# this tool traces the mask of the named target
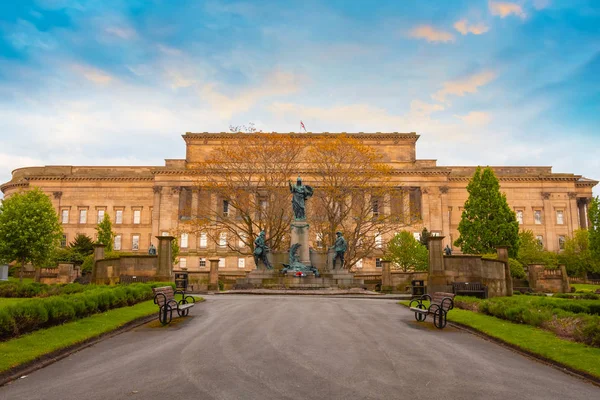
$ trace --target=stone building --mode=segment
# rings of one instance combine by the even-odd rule
[[[186,144],[186,159],[167,159],[164,166],[128,167],[53,166],[20,168],[13,171],[11,181],[0,186],[5,196],[30,187],[39,187],[50,196],[64,229],[63,245],[69,242],[80,232],[94,238],[96,224],[108,213],[116,233],[115,250],[146,253],[151,242],[157,243],[155,236],[177,233],[182,216],[180,210],[185,207],[195,209],[201,206],[202,200],[191,171],[202,162],[214,147],[237,142],[249,134],[215,133],[186,133],[183,137]],[[409,189],[408,206],[421,216],[409,228],[417,237],[424,226],[435,235],[445,236],[443,246],[453,242],[458,236],[457,229],[467,195],[466,186],[476,167],[456,166],[438,166],[436,160],[416,159],[416,145],[419,135],[412,133],[351,133],[349,135],[376,149],[394,170],[394,184]],[[502,166],[493,168],[500,181],[501,189],[506,194],[509,205],[514,209],[522,229],[531,229],[548,251],[559,251],[564,241],[574,230],[588,227],[587,206],[592,196],[592,188],[599,182],[571,173],[553,173],[550,166]],[[178,237],[181,250],[179,267],[192,271],[209,269],[208,257],[220,257],[222,269],[232,271],[251,270],[255,266],[253,260],[212,242],[204,235],[185,234]],[[299,138],[332,137],[335,133],[287,133]],[[375,270],[380,264],[376,258],[364,260],[359,266],[365,270]]]

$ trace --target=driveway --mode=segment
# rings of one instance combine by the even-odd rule
[[[434,328],[431,322],[417,323],[410,312],[393,301],[302,296],[221,296],[207,296],[207,301],[193,308],[189,317],[165,328],[152,323],[106,340],[1,388],[0,398],[17,400],[50,399],[288,399],[539,399],[585,399],[600,398],[599,388],[468,333],[449,326],[441,331]]]

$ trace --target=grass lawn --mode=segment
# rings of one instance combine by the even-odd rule
[[[583,344],[560,339],[550,332],[527,325],[513,323],[490,316],[460,309],[454,309],[448,313],[448,320],[459,323],[477,330],[502,341],[570,367],[575,370],[600,378],[600,348],[591,347]],[[400,301],[401,304],[408,306],[409,301]]]
[[[42,356],[98,336],[116,329],[135,319],[157,313],[158,309],[151,299],[130,307],[119,308],[61,325],[33,332],[5,342],[0,342],[0,373],[22,364],[32,361]],[[204,299],[197,298],[196,302],[200,302]]]
[[[582,290],[588,291],[593,293],[594,292],[599,289],[600,289],[600,285],[584,284],[580,284],[572,283],[574,284],[570,284],[570,286],[575,288],[577,291]]]
[[[34,281],[34,279],[32,278],[23,278],[23,283],[26,284],[33,283]],[[8,282],[14,282],[18,283],[19,281],[18,275],[17,277],[8,277]]]

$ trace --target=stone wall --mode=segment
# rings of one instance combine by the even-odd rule
[[[546,269],[544,265],[538,264],[533,264],[528,266],[528,271],[529,285],[535,292],[552,293],[566,293],[570,292],[570,287],[568,278],[565,267],[563,264],[557,269]]]

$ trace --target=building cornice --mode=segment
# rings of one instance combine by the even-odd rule
[[[245,132],[236,133],[226,132],[212,133],[207,132],[197,133],[188,132],[182,136],[186,143],[198,141],[217,140],[237,140],[254,136],[260,134],[273,134],[291,137],[301,139],[311,140],[325,138],[329,138],[342,135],[362,140],[381,140],[398,142],[403,141],[416,142],[420,136],[414,132],[406,133],[392,132],[388,133],[382,132],[368,132],[370,133],[360,132],[356,133],[350,132],[322,132],[318,133],[310,132],[302,133],[296,132],[282,133],[278,132],[244,133]]]

